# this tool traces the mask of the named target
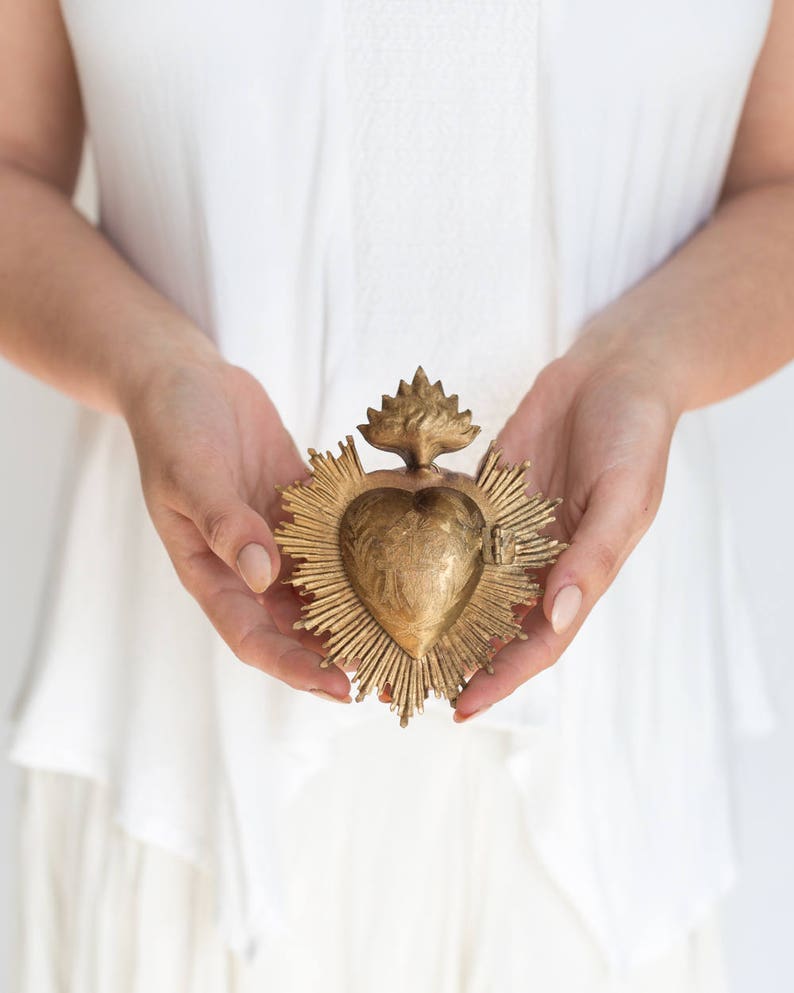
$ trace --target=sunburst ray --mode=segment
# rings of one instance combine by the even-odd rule
[[[311,595],[296,626],[325,636],[323,666],[358,661],[352,679],[358,686],[357,701],[388,686],[402,727],[418,712],[431,692],[454,703],[471,673],[480,667],[490,671],[497,645],[523,636],[516,606],[532,606],[543,593],[534,573],[555,560],[565,544],[540,532],[552,522],[559,500],[527,494],[525,476],[530,463],[500,464],[501,453],[491,445],[475,478],[428,468],[432,456],[467,445],[478,429],[471,427],[471,412],[458,413],[457,397],[446,397],[439,382],[431,386],[420,367],[411,385],[401,382],[396,398],[384,397],[383,412],[370,411],[369,439],[379,446],[401,453],[409,471],[365,473],[350,435],[340,446],[340,456],[309,450],[312,481],[282,487],[284,508],[293,517],[274,532],[280,548],[298,562],[286,582]],[[427,589],[438,595],[440,615],[436,624],[423,613],[406,619],[405,610]],[[343,546],[345,539],[365,557],[345,560]],[[425,648],[410,654],[416,637]],[[350,505],[363,507],[358,516],[349,514]],[[410,426],[407,439],[400,434],[400,424]],[[356,542],[357,528],[365,530],[364,540]],[[439,588],[436,575],[450,572]],[[376,592],[390,604],[371,599]],[[354,503],[367,492],[367,504]]]

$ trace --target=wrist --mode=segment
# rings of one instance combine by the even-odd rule
[[[654,397],[665,406],[674,422],[689,408],[687,369],[663,335],[648,327],[638,328],[626,321],[614,322],[598,315],[585,324],[580,335],[569,350],[568,355],[571,359],[586,366],[593,374],[617,376],[634,381],[648,395]]]
[[[161,392],[164,386],[189,370],[213,370],[225,364],[214,343],[198,328],[188,320],[168,318],[143,332],[138,331],[134,343],[120,359],[111,386],[119,413],[130,423],[142,405]]]

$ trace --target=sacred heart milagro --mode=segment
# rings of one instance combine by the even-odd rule
[[[396,397],[383,396],[381,411],[368,410],[369,423],[358,428],[372,446],[402,455],[406,468],[364,473],[351,435],[340,445],[341,455],[309,453],[313,472],[311,483],[283,486],[284,506],[293,519],[278,526],[274,536],[284,552],[299,561],[287,582],[312,596],[295,627],[326,633],[324,666],[356,660],[357,701],[389,684],[392,703],[404,727],[415,711],[421,712],[430,690],[454,703],[470,672],[482,667],[491,672],[495,643],[523,637],[515,606],[534,606],[542,592],[532,573],[555,561],[565,544],[540,533],[552,520],[559,501],[525,491],[526,462],[513,466],[500,465],[500,453],[491,446],[474,477],[437,468],[435,457],[467,446],[479,432],[468,411],[458,412],[457,396],[446,397],[440,383],[431,384],[420,367],[411,384],[401,381]]]

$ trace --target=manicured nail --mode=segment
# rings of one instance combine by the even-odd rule
[[[460,723],[466,722],[490,709],[491,705],[486,705],[467,715],[462,714],[456,710],[453,715],[453,722]]]
[[[237,567],[242,577],[251,590],[256,593],[264,593],[270,585],[272,578],[272,570],[270,558],[265,548],[257,543],[248,543],[239,553],[237,559]]]
[[[578,586],[572,585],[561,588],[554,600],[551,617],[551,623],[555,633],[562,634],[569,628],[578,614],[582,601],[582,592]]]
[[[315,688],[310,690],[311,693],[321,698],[329,701],[347,704],[352,702],[352,698],[349,694],[344,697],[335,696],[320,688]]]

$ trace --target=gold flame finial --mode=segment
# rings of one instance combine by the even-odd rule
[[[368,424],[359,425],[358,429],[369,444],[381,450],[393,452],[401,456],[409,469],[429,467],[440,454],[461,450],[469,445],[480,431],[479,427],[471,424],[471,410],[458,411],[458,395],[446,396],[440,381],[431,385],[423,369],[419,365],[410,385],[401,380],[395,397],[383,395],[381,411],[369,408],[367,412]]]

